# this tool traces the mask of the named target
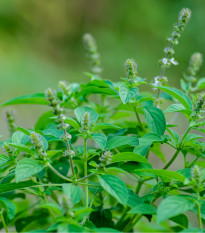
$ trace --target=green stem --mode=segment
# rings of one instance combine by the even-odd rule
[[[121,217],[120,218],[116,224],[116,228],[119,228],[121,225],[123,221],[126,216],[128,211],[129,211],[130,207],[127,206],[124,210]],[[135,193],[138,194],[139,194],[141,188],[143,184],[146,180],[147,179],[141,180],[139,178],[138,183],[138,185],[137,185]],[[126,230],[132,221],[134,221],[134,220],[136,216],[135,215],[134,219],[131,218],[127,225],[126,225],[123,231],[123,233],[125,229]]]
[[[165,169],[169,168],[172,163],[174,162],[178,155],[180,151],[180,149],[177,149],[177,150],[171,159],[163,168],[164,169]]]
[[[123,230],[124,233],[125,231],[125,233],[130,231],[136,224],[141,218],[143,216],[140,214],[134,214],[133,216]]]
[[[73,165],[72,155],[69,154],[69,159],[72,172],[73,177],[75,177],[74,164]],[[68,154],[71,149],[70,148],[69,142],[70,141],[66,140],[66,145],[68,150]],[[66,135],[66,130],[64,130],[64,134]]]
[[[4,228],[6,233],[9,233],[5,220],[3,214],[2,210],[0,213],[0,217]]]
[[[202,230],[203,228],[201,216],[200,206],[197,200],[196,206],[197,210],[197,214],[199,225],[199,226]]]
[[[88,184],[87,175],[88,177],[87,170],[87,138],[84,138],[84,177],[86,177],[85,180],[85,184]],[[86,185],[85,188],[85,206],[88,207],[88,185]]]
[[[67,177],[66,177],[58,172],[50,163],[47,163],[47,166],[58,176],[63,179],[67,181],[72,182],[72,179],[71,179]]]
[[[138,194],[139,194],[141,188],[144,182],[143,180],[139,179],[138,181],[138,185],[137,185],[135,193]]]
[[[42,197],[44,201],[44,203],[48,203],[47,202],[46,196],[44,192],[44,187],[42,188],[41,186],[37,186],[39,190],[42,195]],[[55,216],[52,210],[48,208],[48,210],[50,214],[53,218],[54,220],[55,218]],[[34,182],[36,182],[37,183],[33,177],[29,178]]]
[[[174,162],[178,155],[181,150],[182,150],[184,141],[187,135],[191,129],[191,127],[189,127],[186,131],[183,137],[182,138],[181,142],[178,149],[177,149],[175,153],[171,159],[163,168],[164,169],[168,169],[166,168],[170,167],[170,165]]]
[[[92,173],[88,175],[77,180],[78,181],[76,182],[81,181],[90,177],[96,174],[94,173]]]
[[[187,166],[187,168],[191,168],[200,157],[200,156],[197,155],[195,159]]]
[[[138,113],[135,106],[133,108],[137,119],[142,130],[145,131],[145,129],[142,123]]]
[[[130,207],[128,205],[123,211],[121,216],[117,222],[115,226],[116,229],[120,229],[119,228],[123,222],[123,221],[126,216],[128,211],[129,211]]]
[[[191,127],[189,127],[186,131],[183,137],[182,138],[180,145],[181,149],[183,146],[183,144],[185,139],[187,135],[191,129]]]

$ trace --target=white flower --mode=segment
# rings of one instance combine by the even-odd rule
[[[178,63],[174,58],[173,56],[170,60],[170,62],[174,65],[178,65]]]

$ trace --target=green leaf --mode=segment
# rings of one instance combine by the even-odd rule
[[[93,132],[106,129],[117,129],[115,130],[120,129],[120,127],[112,124],[104,123],[100,123],[96,124],[92,129],[92,133]]]
[[[129,213],[134,214],[155,214],[157,209],[153,205],[147,204],[139,204],[130,211],[129,212]]]
[[[188,228],[189,222],[187,216],[183,214],[180,214],[174,217],[170,218],[170,220],[176,223],[180,226],[184,228]]]
[[[79,93],[82,95],[97,94],[113,95],[117,95],[119,93],[115,92],[117,91],[110,88],[101,87],[91,86],[87,86],[83,88],[82,92]]]
[[[191,100],[186,94],[179,90],[178,89],[166,86],[162,86],[164,87],[157,87],[160,89],[172,96],[172,97],[176,99],[185,106],[186,109],[188,109],[192,110],[192,102]]]
[[[127,202],[128,206],[131,206],[129,207],[133,208],[140,204],[143,204],[143,198],[138,196],[138,195],[134,193],[131,189],[128,189],[128,204]]]
[[[172,217],[176,216],[185,212],[191,210],[195,207],[195,203],[191,200],[186,199],[184,196],[170,196],[168,197],[162,201],[158,207],[157,212],[157,222],[159,223],[168,219]]]
[[[30,155],[34,155],[34,151],[33,151],[24,145],[22,144],[8,143],[8,145],[12,146],[20,150],[21,151],[22,151],[29,154]]]
[[[28,140],[29,142],[29,137],[25,134],[23,132],[17,131],[18,132],[14,132],[12,136],[12,143],[19,145],[24,145]]]
[[[125,206],[127,204],[128,198],[128,191],[126,186],[122,180],[115,176],[111,175],[104,175],[102,176],[98,176],[98,177],[100,184],[107,192],[118,200],[118,202]]]
[[[44,166],[39,162],[35,160],[28,158],[21,160],[17,163],[17,168],[16,166],[15,173],[16,181],[18,182],[25,179],[37,174],[37,173],[41,172],[44,168]]]
[[[51,210],[55,213],[59,215],[65,214],[64,213],[64,211],[58,204],[54,203],[48,202],[43,204],[42,205],[41,203],[40,208],[44,208],[50,210]]]
[[[14,204],[14,203],[3,197],[0,197],[0,207],[6,208],[5,209],[7,213],[7,215],[10,221],[12,219],[15,217],[16,207]]]
[[[113,232],[120,233],[122,232],[115,229],[109,228],[93,228],[93,231],[97,233],[103,233],[101,232],[108,233],[108,232],[111,233]]]
[[[81,226],[65,223],[60,223],[59,225],[58,223],[57,232],[60,233],[77,233],[84,232],[82,227]]]
[[[88,107],[79,107],[75,109],[74,112],[75,115],[77,119],[80,123],[81,124],[82,124],[86,111],[89,115],[89,125],[90,125],[94,124],[97,120],[98,119],[98,115],[97,112],[92,109]]]
[[[204,89],[205,87],[205,77],[201,78],[200,78],[197,83],[195,88],[193,89]]]
[[[66,120],[65,118],[64,122],[69,124],[77,130],[79,131],[80,130],[80,126],[77,121],[76,122],[73,118],[69,117],[66,116]]]
[[[105,135],[100,133],[94,133],[90,135],[93,140],[97,143],[100,148],[104,150],[105,147],[107,142],[107,139]]]
[[[166,129],[166,120],[164,115],[162,111],[163,110],[157,109],[159,108],[148,106],[150,107],[144,107],[145,117],[145,119],[148,125],[152,132],[157,134],[159,135],[163,135]]]
[[[82,192],[80,188],[81,187],[76,186],[72,184],[63,184],[62,186],[64,194],[67,195],[68,198],[72,201],[73,205],[74,205],[80,202],[82,194]]]
[[[20,104],[32,104],[47,105],[49,104],[47,100],[46,102],[45,95],[44,93],[36,93],[38,94],[26,95],[20,96],[12,99],[2,104],[1,106],[15,105]]]
[[[125,84],[121,84],[119,90],[119,94],[121,99],[123,103],[124,104],[125,104],[134,97],[136,97],[138,94],[139,89],[137,88],[131,88],[131,89]]]
[[[139,138],[139,145],[136,147],[135,148],[133,152],[141,155],[144,156],[146,155],[151,145],[156,142],[163,142],[164,140],[165,139],[160,136],[156,134],[152,133],[149,133],[143,136],[144,137]]]
[[[47,128],[48,125],[54,123],[55,121],[56,120],[52,118],[54,115],[52,110],[47,112],[46,112],[41,115],[38,119],[34,127],[34,130],[45,130],[43,129]]]
[[[105,150],[106,148],[106,150],[116,148],[118,147],[127,145],[132,146],[136,146],[140,143],[139,142],[138,138],[134,137],[124,136],[118,136],[114,137],[108,140]]]
[[[165,163],[166,163],[166,160],[165,156],[161,150],[161,147],[159,143],[156,143],[158,144],[154,144],[151,148],[151,151]]]
[[[185,178],[185,177],[177,172],[168,170],[158,169],[137,169],[133,171],[137,174],[143,173],[147,173],[154,174],[162,178],[170,180],[170,179],[174,179],[180,181],[180,182],[184,182]]]
[[[140,155],[132,152],[124,152],[120,153],[113,155],[111,162],[112,163],[130,161],[140,162],[148,164],[150,164],[147,159]]]
[[[10,183],[0,184],[0,193],[4,193],[17,190],[25,188],[29,188],[30,187],[38,185],[34,182],[29,180],[27,181],[26,181],[15,183],[17,182],[13,183]]]
[[[190,109],[186,109],[182,104],[173,104],[169,106],[165,111],[166,112],[179,112],[183,114],[188,117],[191,115],[192,111]]]
[[[15,129],[27,135],[28,136],[30,136],[32,132],[32,130],[25,129],[21,127],[18,127]]]
[[[194,164],[199,166],[205,168],[205,161],[198,161]]]
[[[2,166],[6,164],[10,159],[10,157],[6,155],[2,154],[0,154],[0,166]]]

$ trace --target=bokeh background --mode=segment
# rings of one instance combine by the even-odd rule
[[[127,58],[134,58],[138,65],[139,76],[147,78],[150,82],[159,72],[158,60],[163,57],[163,49],[167,46],[166,39],[172,31],[172,27],[175,22],[182,7],[189,7],[192,11],[192,17],[181,38],[179,45],[175,47],[176,57],[180,64],[168,70],[166,74],[171,85],[179,86],[179,81],[188,66],[190,56],[194,52],[205,53],[205,0],[102,0],[0,0],[0,103],[19,95],[42,92],[49,87],[56,88],[59,80],[65,80],[69,82],[88,80],[84,73],[89,70],[89,63],[86,59],[82,44],[82,35],[86,32],[90,32],[96,39],[101,56],[104,78],[118,81],[124,74],[124,63]],[[47,110],[45,106],[12,106],[16,113],[18,124],[27,127],[32,127],[33,123],[41,113]],[[7,135],[3,112],[6,109],[0,108],[0,135]],[[204,65],[199,73],[201,77],[205,71]]]

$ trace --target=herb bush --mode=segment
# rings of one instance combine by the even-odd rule
[[[20,232],[131,232],[136,231],[145,232],[149,231],[162,232],[203,232],[203,223],[205,223],[205,171],[204,152],[205,146],[202,134],[197,134],[197,131],[204,133],[204,109],[205,95],[200,93],[205,86],[205,78],[196,78],[202,62],[202,54],[194,53],[191,57],[187,72],[180,81],[181,90],[170,86],[164,72],[171,65],[177,65],[177,61],[173,58],[174,48],[190,18],[190,9],[182,9],[168,41],[168,47],[164,49],[165,57],[160,60],[161,73],[150,85],[145,79],[138,76],[137,67],[134,60],[128,59],[125,64],[125,76],[117,83],[101,78],[101,70],[100,59],[94,39],[90,34],[85,34],[83,38],[84,46],[91,65],[91,72],[85,74],[91,79],[85,84],[60,82],[58,91],[48,89],[45,94],[41,93],[18,97],[6,102],[2,106],[21,104],[32,104],[49,105],[51,110],[43,114],[37,121],[33,129],[26,129],[16,125],[15,119],[11,111],[6,112],[11,138],[1,142],[2,153],[0,155],[1,177],[0,185],[1,227],[7,232],[15,231]],[[178,132],[178,126],[173,123],[179,114],[183,114],[186,130],[181,136]],[[156,156],[164,162],[164,167],[156,170],[149,160],[150,156]],[[180,170],[174,171],[170,167],[178,156],[183,158],[184,162]],[[139,85],[148,85],[151,89],[150,93],[139,91]],[[168,123],[164,117],[173,114],[173,119]],[[162,147],[166,149],[167,155],[162,152]],[[165,110],[160,107],[169,105]],[[174,154],[170,155],[170,147]]]

